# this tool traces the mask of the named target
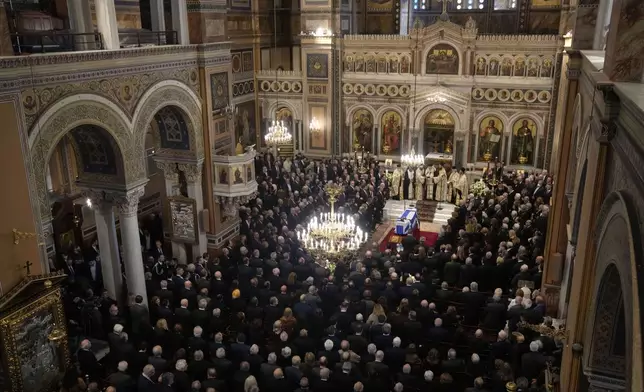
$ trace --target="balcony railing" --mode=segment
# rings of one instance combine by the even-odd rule
[[[53,30],[43,31],[23,32],[11,35],[15,55],[42,53],[51,53],[90,50],[100,50],[104,49],[102,36],[99,32],[89,33],[73,33],[65,31]],[[178,33],[175,31],[143,31],[119,32],[120,48],[169,45],[176,45],[178,42]]]
[[[138,30],[140,31],[122,32],[119,33],[120,45],[122,48],[129,47],[137,47],[159,45],[176,45],[178,42],[178,35],[177,31],[154,31]]]
[[[19,55],[23,54],[42,53],[67,52],[78,50],[99,50],[103,49],[103,43],[101,33],[73,33],[50,30],[52,31],[26,32],[11,35],[12,42],[15,54]]]

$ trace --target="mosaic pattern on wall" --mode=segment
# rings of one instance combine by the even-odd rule
[[[328,54],[320,53],[315,53],[313,54],[307,54],[307,77],[312,78],[328,78]]]

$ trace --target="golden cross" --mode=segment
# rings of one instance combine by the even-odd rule
[[[452,0],[437,0],[442,3],[442,15],[447,14],[447,5],[448,1],[450,4]]]

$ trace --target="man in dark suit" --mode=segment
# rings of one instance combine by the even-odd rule
[[[153,372],[150,377],[156,376],[156,377],[160,376],[163,372],[167,370],[168,364],[166,360],[162,356],[163,352],[161,346],[154,346],[152,350],[153,355],[148,358],[148,363],[153,366],[152,368]],[[145,375],[145,370],[147,367],[146,365],[143,372]]]
[[[443,272],[443,280],[448,283],[448,285],[452,287],[457,285],[460,275],[461,265],[458,261],[457,255],[455,254],[451,257],[450,261],[445,264]]]
[[[190,310],[188,308],[189,303],[187,299],[182,299],[180,303],[180,307],[175,309],[174,314],[175,318],[175,322],[180,323],[183,327],[183,331],[187,331],[191,330],[192,326],[192,319]]]
[[[491,303],[488,303],[484,311],[485,314],[483,322],[483,327],[488,329],[497,330],[501,330],[504,326],[506,318],[506,307],[501,302],[501,297],[495,295],[493,298]]]
[[[86,339],[81,342],[80,347],[81,347],[77,354],[78,361],[80,365],[80,370],[83,375],[89,375],[90,381],[97,380],[101,378],[102,372],[102,368],[91,349],[91,345],[90,341]]]
[[[453,375],[460,373],[465,371],[465,364],[463,360],[456,357],[456,351],[453,349],[449,349],[448,354],[448,359],[441,361],[441,368],[443,372]]]
[[[161,241],[157,240],[159,241],[155,241],[155,245],[154,250],[153,248],[150,254],[150,255],[156,259],[154,260],[158,260],[160,256],[165,256],[164,253]]]
[[[530,380],[538,378],[546,366],[546,360],[545,356],[541,353],[539,351],[540,346],[538,342],[534,341],[530,343],[530,352],[523,354],[521,360],[521,374]]]
[[[443,322],[441,318],[436,318],[434,321],[434,327],[430,328],[427,335],[429,340],[434,343],[440,343],[449,341],[449,337],[450,335],[447,329],[443,327]]]
[[[389,367],[384,363],[383,363],[385,355],[383,351],[377,351],[375,355],[375,361],[367,363],[366,367],[367,373],[383,381],[388,383],[390,374]]]
[[[131,377],[127,372],[128,368],[128,363],[124,361],[119,362],[117,367],[118,371],[108,376],[106,380],[109,385],[115,387],[117,392],[134,392],[135,383]]]
[[[139,377],[137,384],[137,392],[155,392],[157,389],[157,385],[152,379],[156,373],[160,373],[156,371],[154,365],[149,364],[144,367],[142,374]]]
[[[141,339],[151,328],[150,326],[149,311],[147,307],[143,302],[143,298],[140,294],[135,297],[135,302],[130,308],[131,324],[131,328],[132,332],[137,339]]]

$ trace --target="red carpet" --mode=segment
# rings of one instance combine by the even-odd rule
[[[398,235],[394,234],[394,229],[392,228],[387,235],[384,240],[380,243],[379,250],[383,252],[392,244],[396,245],[401,242],[403,237]],[[417,230],[414,232],[414,236],[418,239],[425,236],[425,244],[428,246],[433,246],[436,242],[438,238],[438,233],[421,231]]]

